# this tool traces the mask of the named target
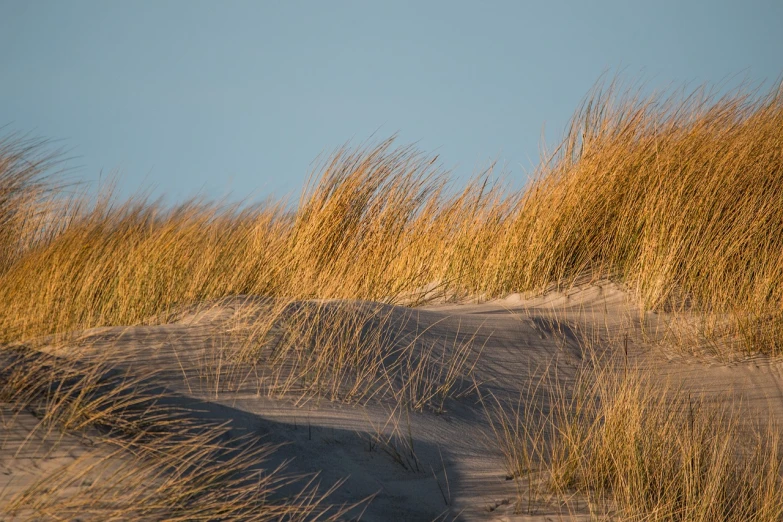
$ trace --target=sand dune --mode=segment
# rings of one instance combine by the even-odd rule
[[[510,477],[487,420],[488,409],[478,396],[512,399],[535,386],[552,386],[552,381],[540,381],[544,373],[556,371],[560,385],[570,382],[585,360],[585,338],[593,338],[590,357],[626,358],[615,349],[617,339],[628,340],[628,364],[648,370],[654,379],[726,402],[741,403],[746,412],[783,419],[783,364],[763,356],[727,361],[714,357],[688,355],[665,342],[664,316],[639,313],[623,291],[611,283],[603,283],[527,299],[520,295],[481,303],[439,303],[416,309],[383,305],[385,325],[392,333],[386,349],[414,336],[418,347],[441,345],[441,360],[460,346],[469,346],[468,364],[453,394],[438,408],[405,409],[392,397],[329,400],[317,394],[271,391],[260,384],[266,377],[256,367],[228,364],[217,370],[216,352],[229,354],[239,340],[230,334],[259,321],[264,310],[257,299],[237,298],[183,313],[174,323],[131,327],[96,328],[77,333],[66,341],[40,340],[38,350],[63,359],[108,361],[121,375],[146,375],[146,393],[159,394],[158,404],[178,409],[191,425],[226,424],[225,442],[258,435],[261,444],[281,445],[263,464],[269,470],[286,461],[291,474],[317,474],[322,488],[344,481],[329,497],[330,504],[346,505],[369,499],[350,513],[364,520],[586,520],[591,518],[586,503],[576,496],[569,501],[526,498],[524,487]],[[69,473],[76,473],[74,462],[90,463],[109,454],[98,430],[81,436],[37,430],[37,419],[28,411],[14,415],[5,407],[3,417],[0,500],[5,509],[37,481],[70,464]],[[118,451],[105,461],[113,466],[134,465],[129,457]],[[344,308],[374,307],[374,303],[330,301],[325,306]],[[285,485],[277,493],[295,493],[294,485]],[[294,306],[313,306],[305,301]]]
[[[24,133],[0,139],[0,520],[549,520],[577,519],[771,522],[783,519],[783,363],[783,209],[781,205],[783,102],[780,90],[697,88],[647,94],[645,85],[607,79],[588,93],[552,152],[543,156],[529,183],[518,190],[487,168],[461,186],[437,158],[389,139],[341,147],[318,162],[295,207],[285,199],[255,204],[196,198],[176,204],[75,189],[59,171],[61,157]]]

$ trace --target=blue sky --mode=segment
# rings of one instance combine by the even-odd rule
[[[316,156],[349,141],[362,142],[374,132],[379,139],[398,132],[401,143],[416,142],[423,151],[439,154],[443,163],[464,178],[497,158],[519,182],[537,160],[543,125],[549,142],[557,139],[578,103],[603,72],[623,70],[625,77],[642,77],[653,87],[723,81],[734,76],[772,83],[783,73],[783,1],[584,1],[562,2],[356,1],[264,2],[0,0],[0,126],[52,139],[69,151],[73,173],[85,181],[119,171],[122,194],[153,186],[155,192],[179,200],[199,193],[214,197],[257,198],[298,192]]]

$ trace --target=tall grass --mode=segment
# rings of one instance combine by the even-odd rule
[[[248,354],[253,361],[259,361],[261,368],[257,379],[261,390],[272,395],[297,394],[302,402],[313,396],[356,403],[388,399],[402,408],[419,411],[425,408],[442,413],[446,399],[470,393],[474,381],[473,372],[482,348],[476,341],[477,331],[466,334],[458,331],[449,336],[435,336],[418,326],[410,316],[393,316],[394,309],[377,305],[347,306],[337,303],[307,304],[288,307],[274,323],[274,335],[267,335],[264,343]]]
[[[5,271],[34,244],[57,233],[65,223],[51,220],[51,206],[47,204],[54,192],[65,188],[48,173],[57,165],[58,153],[46,150],[47,141],[11,134],[0,139],[0,272]]]
[[[316,476],[296,475],[284,470],[285,465],[271,466],[267,461],[278,447],[249,436],[232,438],[227,427],[191,414],[186,403],[178,404],[176,399],[152,384],[150,371],[140,376],[117,370],[117,353],[108,351],[96,358],[63,358],[20,346],[0,351],[0,403],[11,405],[15,415],[3,418],[3,429],[13,428],[17,416],[32,413],[39,419],[22,443],[37,452],[36,444],[57,446],[63,433],[88,434],[96,451],[86,449],[60,467],[40,470],[38,479],[8,501],[0,504],[1,516],[15,520],[265,520],[339,520],[353,506],[330,506],[325,500],[340,484],[322,490]]]
[[[652,381],[650,375],[636,369],[620,372],[600,366],[588,366],[572,386],[550,375],[554,385],[533,389],[514,406],[495,399],[487,409],[498,444],[505,457],[508,473],[520,485],[517,511],[530,511],[551,492],[561,499],[581,498],[587,505],[592,516],[599,519],[647,521],[777,521],[783,517],[783,455],[778,428],[770,423],[749,423],[740,418],[748,413],[730,405],[712,402],[702,396],[693,396]]]
[[[442,339],[428,345],[416,336],[389,341],[390,318],[381,306],[332,307],[325,299],[338,298],[416,305],[437,297],[489,297],[566,285],[582,277],[613,278],[626,284],[645,308],[698,311],[714,334],[738,338],[742,350],[778,353],[783,349],[783,94],[739,89],[717,98],[704,88],[685,94],[643,96],[616,83],[596,86],[576,112],[560,146],[539,165],[532,182],[518,192],[496,181],[491,170],[478,174],[460,192],[436,159],[389,141],[338,150],[319,166],[294,209],[284,201],[249,206],[194,200],[173,207],[137,196],[122,202],[111,196],[72,195],[51,172],[56,160],[43,143],[11,136],[0,142],[0,344],[92,327],[169,321],[188,306],[243,294],[270,298],[270,317],[251,334],[248,353],[212,350],[201,374],[216,394],[226,386],[242,386],[249,368],[268,394],[295,392],[360,403],[382,395],[411,410],[442,410],[446,399],[459,393],[475,362],[471,339]],[[780,448],[774,431],[746,432],[733,414],[677,395],[665,396],[643,379],[608,374],[586,380],[551,409],[535,411],[530,423],[499,408],[494,419],[513,474],[529,473],[538,462],[548,470],[548,487],[560,493],[579,492],[598,510],[628,519],[773,520],[781,517]],[[116,436],[113,442],[143,454],[128,476],[117,472],[81,500],[42,496],[53,478],[30,490],[17,506],[44,517],[63,507],[101,519],[135,516],[178,519],[330,517],[333,513],[312,486],[293,499],[268,500],[288,478],[275,474],[258,478],[250,467],[267,451],[217,458],[208,435],[174,442],[162,435],[173,421],[124,377],[85,360],[67,363],[7,344],[0,352],[0,399],[44,412],[43,427],[81,430],[98,425]],[[214,462],[206,468],[180,467],[182,460]],[[234,463],[248,469],[248,476],[227,476]],[[66,474],[59,484],[66,489],[82,478]],[[138,485],[123,497],[122,483]]]
[[[3,232],[0,236],[5,260],[0,267],[0,339],[5,341],[99,325],[134,324],[166,315],[181,305],[238,294],[256,294],[289,298],[351,298],[415,304],[435,295],[492,297],[515,291],[543,289],[550,284],[566,285],[583,275],[621,279],[651,308],[688,306],[712,314],[731,314],[735,328],[757,350],[778,351],[783,282],[783,97],[776,91],[761,93],[739,89],[719,98],[702,88],[686,95],[647,95],[612,84],[596,87],[576,113],[561,145],[539,166],[534,180],[522,191],[511,191],[484,171],[458,192],[436,159],[390,141],[339,150],[321,165],[293,211],[283,201],[249,207],[197,201],[171,207],[137,197],[122,203],[107,197],[89,205],[85,200],[67,200],[59,191],[40,197],[49,186],[40,177],[42,147],[10,141],[0,151]],[[39,205],[45,222],[18,218],[20,209]]]

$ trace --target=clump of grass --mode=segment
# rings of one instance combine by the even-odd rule
[[[783,97],[776,91],[761,93],[739,89],[719,98],[702,88],[686,95],[642,95],[614,84],[596,88],[577,111],[560,147],[539,166],[534,181],[518,192],[493,182],[490,170],[478,176],[458,193],[437,161],[409,147],[395,148],[393,140],[355,148],[342,148],[322,163],[294,209],[279,201],[250,207],[195,201],[172,207],[138,198],[119,203],[108,197],[91,204],[79,199],[63,200],[41,220],[16,219],[24,201],[38,198],[48,186],[39,175],[47,163],[33,160],[41,149],[10,141],[0,151],[0,185],[10,197],[0,200],[5,245],[12,254],[0,270],[0,339],[6,341],[100,325],[137,324],[152,316],[165,317],[181,306],[243,293],[289,299],[342,298],[416,304],[434,295],[489,297],[571,283],[580,276],[620,278],[648,308],[689,308],[728,317],[729,332],[757,350],[776,352],[779,329],[765,326],[778,324],[783,294],[783,215],[779,192],[783,182]]]
[[[75,517],[81,520],[281,520],[336,520],[355,506],[332,507],[326,500],[336,486],[323,490],[312,476],[291,475],[281,466],[267,469],[266,460],[277,448],[248,437],[242,439],[227,437],[227,427],[188,417],[186,406],[179,406],[151,384],[149,377],[115,370],[111,352],[97,358],[67,359],[59,355],[43,354],[22,345],[0,351],[0,402],[10,404],[18,415],[32,411],[39,420],[24,444],[57,443],[58,434],[65,432],[86,434],[104,450],[98,458],[93,451],[60,468],[44,474],[24,491],[0,507],[6,515],[19,520],[61,520]]]
[[[319,491],[314,480],[306,481],[299,494],[289,498],[274,499],[277,491],[303,479],[283,472],[283,468],[265,470],[261,468],[275,447],[247,443],[229,454],[221,442],[222,432],[212,429],[199,434],[185,434],[177,432],[153,441],[106,439],[99,444],[113,450],[99,458],[78,458],[73,462],[44,475],[4,507],[5,512],[16,520],[56,520],[69,519],[90,520],[243,520],[251,521],[284,520],[337,520],[344,510],[331,508],[325,501],[332,490]]]
[[[603,90],[597,87],[577,113],[563,144],[542,177],[531,187],[526,211],[538,217],[526,238],[539,258],[527,267],[527,279],[536,286],[548,281],[569,280],[576,272],[605,273],[623,280],[648,308],[686,309],[723,316],[729,329],[723,332],[738,337],[754,350],[776,353],[778,331],[765,325],[779,321],[783,292],[783,233],[780,197],[783,180],[783,97],[778,90],[763,94],[738,89],[718,98],[703,88],[686,95],[641,97],[614,84]]]
[[[0,273],[5,271],[34,246],[55,235],[66,223],[58,218],[62,217],[55,210],[52,199],[64,186],[48,173],[57,165],[58,153],[47,151],[45,141],[12,134],[0,139]]]
[[[77,361],[39,352],[23,346],[3,350],[0,354],[2,365],[0,372],[0,401],[10,404],[18,411],[25,410],[34,412],[40,419],[37,429],[44,431],[43,436],[49,436],[54,429],[79,432],[98,427],[132,433],[142,431],[151,423],[160,422],[165,413],[156,406],[158,394],[154,393],[148,380],[149,376],[141,377],[114,369],[106,362],[110,359],[106,356],[100,361]]]
[[[457,192],[436,159],[390,141],[338,150],[322,164],[294,209],[280,201],[248,206],[194,200],[173,207],[138,197],[121,203],[109,196],[96,199],[66,193],[56,179],[46,177],[56,158],[45,153],[42,143],[12,136],[0,142],[0,342],[5,343],[103,325],[130,325],[170,319],[185,306],[241,295],[263,296],[281,304],[237,352],[213,350],[202,375],[216,391],[248,379],[247,364],[266,393],[289,393],[360,402],[388,396],[407,409],[440,408],[471,369],[471,342],[422,344],[422,337],[396,338],[382,307],[352,311],[318,300],[351,299],[417,305],[435,296],[486,297],[569,284],[582,277],[619,279],[634,291],[643,307],[699,312],[704,334],[734,342],[739,350],[778,354],[781,346],[783,294],[783,95],[739,89],[717,98],[704,88],[689,94],[642,96],[615,83],[596,87],[576,113],[559,147],[539,165],[534,181],[521,191],[509,190],[485,171]],[[574,392],[527,403],[521,414],[498,410],[495,421],[514,476],[545,466],[547,487],[559,493],[576,490],[603,511],[632,519],[773,520],[781,515],[779,443],[773,430],[747,433],[733,412],[673,393],[666,394],[632,371],[620,380],[603,373],[578,381]],[[97,425],[155,440],[169,421],[127,379],[87,360],[74,365],[53,357],[29,356],[3,345],[3,392],[9,401],[43,410],[45,425],[79,429]],[[176,502],[166,493],[150,506],[175,505],[185,510],[201,501]],[[246,501],[244,486],[237,485],[238,507],[263,505],[263,497]],[[191,479],[180,477],[171,494],[184,499]],[[196,493],[215,509],[219,505],[208,488]],[[205,518],[223,517],[218,509]]]
[[[248,317],[222,333],[216,332],[213,345],[197,363],[199,377],[210,393],[243,390],[274,397],[293,397],[299,404],[320,396],[329,400],[363,404],[372,401],[386,401],[414,411],[429,410],[443,412],[447,399],[464,394],[474,386],[473,371],[482,350],[475,339],[480,330],[437,335],[431,331],[434,325],[422,330],[416,323],[414,314],[373,302],[313,301],[276,302],[269,301],[259,305],[250,305],[254,312],[246,312]]]
[[[771,424],[742,422],[738,410],[652,382],[649,376],[638,370],[621,371],[594,368],[588,370],[567,386],[563,382],[533,390],[516,409],[497,401],[488,411],[499,446],[505,456],[509,475],[520,483],[519,510],[529,509],[549,492],[562,499],[584,498],[592,515],[622,520],[656,520],[775,521],[783,517],[783,455],[777,428]]]

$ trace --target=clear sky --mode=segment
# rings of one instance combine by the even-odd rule
[[[0,0],[0,126],[56,140],[75,158],[68,163],[83,180],[97,180],[100,172],[121,171],[121,192],[152,186],[176,200],[200,193],[217,197],[297,193],[317,155],[349,141],[361,142],[375,132],[379,139],[398,132],[402,143],[417,142],[421,149],[436,154],[460,176],[467,176],[496,158],[520,181],[537,160],[543,125],[548,141],[557,138],[583,96],[604,71],[625,70],[625,76],[642,77],[653,87],[723,81],[734,75],[771,83],[783,74],[783,0],[639,1],[411,1],[229,1],[76,1]]]

